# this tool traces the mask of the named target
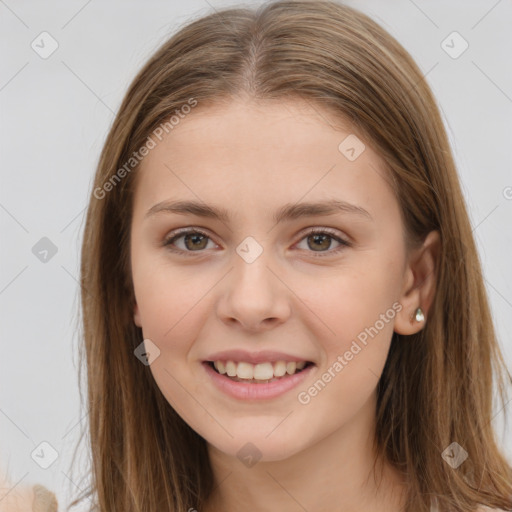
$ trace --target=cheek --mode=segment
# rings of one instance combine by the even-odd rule
[[[356,268],[352,267],[324,281],[314,292],[309,294],[310,304],[315,304],[314,311],[336,332],[336,336],[354,336],[357,332],[347,330],[351,328],[361,329],[372,324],[391,307],[398,296],[398,273],[397,268],[367,260]]]
[[[194,324],[194,315],[202,309],[200,300],[208,288],[204,281],[198,281],[189,270],[172,268],[168,262],[147,252],[141,251],[132,252],[132,275],[137,306],[144,337],[152,340],[158,345],[161,351],[170,349],[177,350],[181,345],[180,340],[185,340],[189,338],[189,332]]]
[[[199,288],[196,293],[190,293],[190,284],[181,286],[175,283],[171,286],[165,286],[161,278],[152,283],[148,280],[139,290],[137,299],[144,336],[153,340],[163,350],[178,350],[186,340],[193,339],[194,326],[198,325],[197,316],[202,310],[200,299],[204,292],[200,293]]]
[[[182,281],[178,279],[173,280],[171,275],[156,272],[146,280],[139,289],[138,302],[144,337],[156,344],[160,352],[159,356],[151,363],[150,370],[157,384],[169,403],[174,406],[188,423],[193,423],[193,418],[187,417],[190,406],[190,393],[195,394],[201,391],[197,375],[200,369],[190,364],[191,351],[198,336],[198,330],[205,321],[205,301],[199,300],[207,292],[207,287],[193,287],[193,280]],[[170,287],[167,283],[174,283]]]
[[[316,308],[311,303],[310,308],[317,313],[330,330],[323,329],[323,336],[319,339],[325,359],[321,361],[314,380],[306,387],[297,390],[297,401],[310,418],[319,418],[317,428],[327,432],[350,420],[370,400],[374,393],[386,361],[393,332],[394,320],[401,307],[399,303],[395,301],[396,277],[392,272],[383,272],[383,266],[365,266],[364,273],[348,273],[333,280],[323,289],[318,289],[314,295],[317,299]],[[331,409],[337,413],[326,415],[326,410]]]
[[[359,381],[363,374],[368,378],[375,379],[371,372],[380,375],[386,359],[394,327],[395,316],[402,306],[397,302],[399,287],[400,269],[398,265],[376,253],[360,257],[360,264],[339,273],[316,288],[315,292],[309,295],[309,308],[314,311],[324,326],[322,340],[323,349],[326,360],[321,362],[323,367],[330,367],[341,357],[345,379]],[[350,367],[356,371],[346,371]],[[363,373],[358,369],[364,369]]]

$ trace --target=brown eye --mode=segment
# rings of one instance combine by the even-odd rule
[[[184,236],[184,243],[187,248],[191,250],[202,249],[206,248],[208,238],[201,234],[188,234]]]
[[[165,240],[164,246],[168,246],[170,250],[177,252],[199,252],[207,248],[208,242],[211,239],[205,233],[195,230],[189,230],[175,235]],[[179,239],[183,239],[183,244],[181,247],[176,244]]]
[[[319,253],[326,253],[325,256],[336,254],[337,253],[345,248],[350,246],[349,242],[341,238],[334,233],[324,227],[323,229],[315,229],[306,234],[301,240],[306,240],[307,247],[298,247],[309,252],[316,253],[314,256],[323,256],[325,255]],[[331,249],[333,239],[339,245],[332,250]]]
[[[311,253],[315,256],[327,256],[335,254],[352,244],[341,238],[324,227],[323,229],[310,230],[300,241],[307,240],[306,247],[299,248]],[[196,229],[190,229],[175,233],[165,240],[163,245],[167,247],[170,251],[183,254],[196,252],[199,253],[208,248],[208,242],[213,242],[209,236],[205,233]],[[333,239],[339,246],[331,250]],[[183,239],[180,246],[177,242]]]
[[[330,248],[332,240],[332,236],[325,234],[312,234],[307,237],[308,243],[308,247],[313,250],[318,248],[322,250],[326,250]]]

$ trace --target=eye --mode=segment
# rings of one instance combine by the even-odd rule
[[[336,254],[345,248],[351,245],[349,242],[337,236],[336,232],[327,228],[315,228],[308,231],[306,234],[301,240],[306,240],[307,249],[313,249],[307,252],[322,253],[327,253],[326,256]],[[333,250],[329,250],[333,239],[340,245]],[[324,257],[324,254],[314,254],[315,257]]]
[[[207,248],[207,243],[210,238],[205,232],[197,229],[189,229],[185,230],[182,230],[178,232],[174,232],[172,236],[165,239],[163,245],[167,247],[170,251],[179,253],[188,252],[201,252],[201,250]],[[184,248],[179,248],[177,249],[173,247],[176,241],[183,238]]]
[[[174,232],[164,240],[163,245],[173,252],[178,253],[182,253],[203,252],[203,249],[208,249],[208,241],[213,242],[208,234],[196,228],[190,229],[185,229]],[[328,228],[315,228],[309,230],[300,241],[306,240],[307,248],[302,250],[312,249],[307,252],[320,253],[327,253],[327,255],[336,254],[352,244],[336,235],[336,232]],[[340,245],[336,249],[330,250],[333,239]],[[179,239],[183,239],[183,247],[178,247],[176,243]],[[314,254],[315,257],[323,257],[325,254]]]

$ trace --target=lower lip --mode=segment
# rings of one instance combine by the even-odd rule
[[[243,400],[258,400],[274,398],[283,394],[302,383],[308,376],[315,367],[315,365],[311,365],[296,374],[284,376],[272,382],[266,383],[247,383],[234,381],[224,375],[218,373],[211,367],[209,363],[203,362],[203,366],[212,379],[217,388],[232,397]]]

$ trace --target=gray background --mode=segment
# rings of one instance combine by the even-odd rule
[[[176,1],[37,1],[0,0],[0,39],[2,51],[0,64],[1,152],[0,224],[1,228],[0,321],[1,358],[0,363],[0,464],[19,485],[41,483],[56,491],[62,508],[71,492],[78,490],[85,452],[79,451],[74,473],[70,469],[78,436],[87,419],[85,408],[81,408],[77,372],[77,325],[79,252],[84,211],[98,157],[114,115],[132,78],[148,57],[176,28],[194,17],[234,3],[226,1],[192,0],[185,5]],[[395,1],[362,0],[346,2],[369,14],[395,36],[415,58],[438,99],[450,137],[483,264],[483,270],[499,337],[508,366],[512,368],[512,272],[511,268],[512,166],[511,148],[512,120],[512,72],[510,68],[512,4],[504,0],[454,1],[399,0]],[[44,30],[59,43],[56,51],[45,60],[31,48]],[[32,251],[43,236],[51,240],[58,252],[43,262]],[[496,421],[508,457],[512,458],[512,428],[502,428],[503,411],[496,410]],[[48,460],[49,448],[38,446],[45,440],[58,451],[58,459],[46,470],[33,460]],[[448,36],[457,30],[470,46],[459,58],[452,58],[442,47],[450,44],[452,53],[461,49],[462,41]],[[51,48],[46,38],[45,49]]]

